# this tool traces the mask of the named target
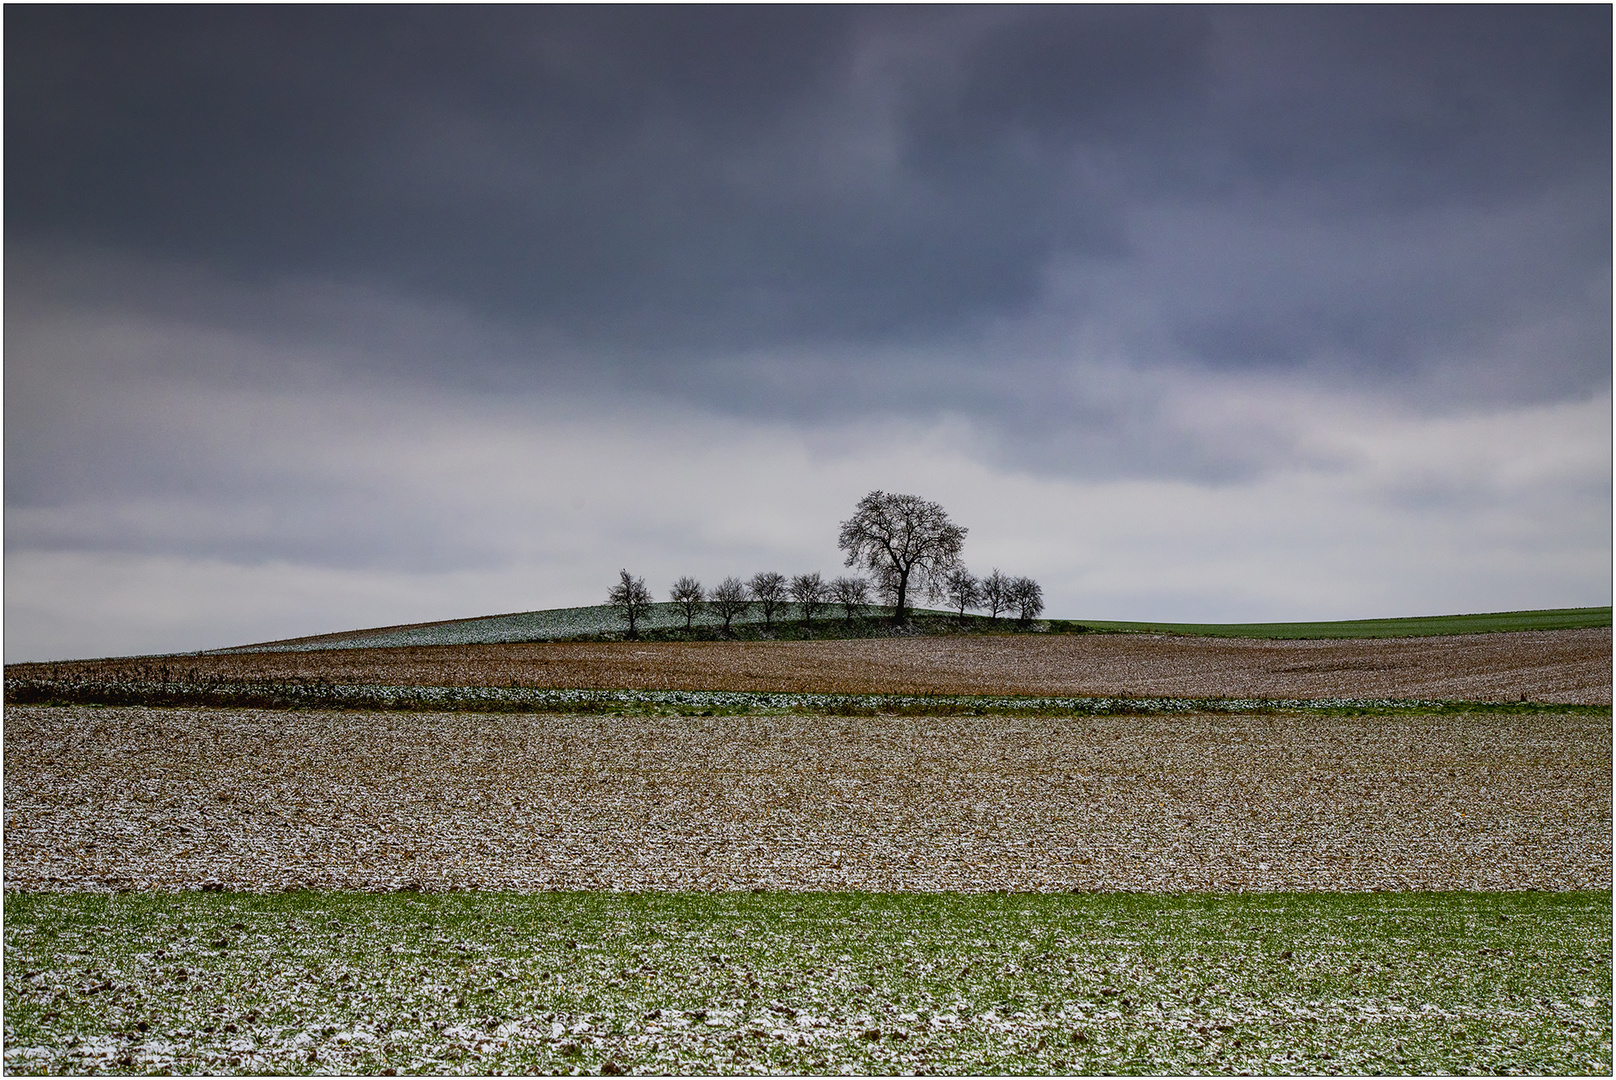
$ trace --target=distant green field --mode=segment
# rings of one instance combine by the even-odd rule
[[[1322,639],[1407,637],[1511,631],[1579,629],[1612,626],[1612,607],[1602,607],[1320,622],[1224,624],[1193,624],[1082,620],[1051,620],[1051,632],[1124,632],[1268,639]]]
[[[1499,1073],[1608,1075],[1611,1067],[1611,892],[1562,893],[1310,894],[1193,895],[690,893],[6,895],[5,964],[6,1073],[441,1073],[870,1074]]]

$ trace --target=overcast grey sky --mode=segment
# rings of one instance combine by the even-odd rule
[[[676,576],[840,570],[836,526],[869,489],[908,491],[939,501],[967,528],[966,563],[1039,578],[1052,616],[1223,621],[1368,617],[1611,603],[1612,129],[1610,7],[66,7],[6,6],[5,658],[18,660],[181,650],[391,623],[600,602],[620,566],[644,575],[660,599]]]

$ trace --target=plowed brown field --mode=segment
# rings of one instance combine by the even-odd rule
[[[788,642],[510,644],[248,654],[172,659],[171,666],[227,677],[321,677],[340,683],[591,688],[961,694],[1112,695],[1310,698],[1434,698],[1452,700],[1610,704],[1612,699],[1612,630],[1604,628],[1369,640],[1257,640],[1135,635],[934,637]],[[129,661],[97,661],[62,665],[11,665],[6,672],[15,677],[51,669],[128,668]]]
[[[50,707],[7,708],[4,867],[6,889],[327,888],[1037,890],[1609,889],[1611,877],[1611,746],[1609,718],[1585,711],[1352,716],[1243,714],[1105,717],[600,716]]]
[[[1608,717],[1581,712],[1338,715],[1205,714],[1111,717],[570,716],[9,706],[5,726],[5,887],[22,889],[235,888],[1025,889],[1220,890],[1609,888],[1612,741]],[[160,664],[204,677],[323,677],[339,683],[845,692],[1487,699],[1610,704],[1612,631],[1603,629],[1384,640],[1268,641],[1131,635],[961,637],[774,643],[590,643],[354,650],[10,666],[8,677],[100,668],[110,676]]]

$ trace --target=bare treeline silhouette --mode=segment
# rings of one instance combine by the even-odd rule
[[[990,621],[1012,612],[1020,626],[1027,627],[1044,611],[1041,585],[1029,577],[1008,577],[997,568],[980,580],[965,567],[960,557],[967,529],[952,522],[941,505],[912,495],[891,494],[876,490],[859,500],[852,518],[841,523],[838,545],[846,554],[845,565],[866,570],[869,576],[840,576],[828,582],[816,571],[791,576],[767,569],[744,579],[731,575],[709,590],[693,577],[681,576],[670,589],[669,600],[683,619],[685,632],[693,632],[697,617],[706,614],[722,621],[723,634],[731,634],[733,621],[755,610],[762,615],[765,634],[794,607],[799,623],[808,628],[823,608],[839,606],[846,624],[870,615],[876,601],[891,609],[890,624],[900,626],[912,621],[912,597],[917,593],[948,604],[963,627],[969,610],[988,610]],[[652,603],[643,578],[634,578],[625,568],[606,602],[618,611],[632,639]]]

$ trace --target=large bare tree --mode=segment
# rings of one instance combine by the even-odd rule
[[[938,504],[913,495],[891,494],[876,490],[861,499],[852,518],[842,523],[838,544],[846,554],[845,565],[866,567],[879,581],[893,585],[895,621],[904,621],[911,584],[935,591],[948,571],[957,569],[966,529],[949,521],[945,510]]]

